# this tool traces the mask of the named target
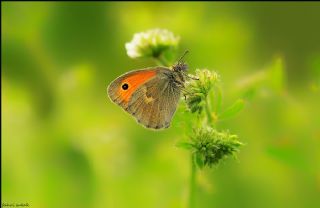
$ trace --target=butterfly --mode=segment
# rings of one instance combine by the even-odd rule
[[[181,93],[185,86],[185,81],[188,76],[186,72],[188,67],[182,60],[188,51],[186,51],[176,64],[172,65],[172,69],[160,66],[130,71],[120,76],[110,83],[107,89],[108,96],[113,102],[121,107],[135,118],[137,122],[143,125],[144,127],[154,129],[161,129],[169,127],[173,116],[175,112],[180,99]]]

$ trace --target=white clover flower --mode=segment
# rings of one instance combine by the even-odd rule
[[[154,29],[134,34],[132,41],[125,44],[128,56],[132,58],[145,57],[159,57],[165,50],[176,48],[179,42],[180,38],[180,37],[176,36],[171,32],[165,29]]]

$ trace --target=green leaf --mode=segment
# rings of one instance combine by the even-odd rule
[[[177,147],[189,150],[193,148],[194,147],[192,143],[186,142],[180,142],[176,144]]]
[[[277,92],[281,92],[283,90],[286,83],[285,82],[285,73],[283,61],[281,57],[277,57],[273,62],[270,67],[268,71],[267,84],[269,84],[271,88],[272,89]]]
[[[220,114],[218,115],[218,119],[220,119],[221,120],[230,118],[234,116],[242,110],[245,104],[243,99],[238,99],[235,103],[226,110]]]
[[[248,89],[243,93],[242,97],[244,100],[251,101],[254,99],[257,93],[257,89],[254,87]]]

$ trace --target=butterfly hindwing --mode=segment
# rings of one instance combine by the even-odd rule
[[[129,107],[128,112],[132,114],[137,120],[141,124],[148,128],[152,128],[157,129],[170,127],[169,126],[172,118],[176,109],[180,96],[180,88],[177,88],[172,81],[167,75],[173,72],[167,69],[165,70],[159,70],[157,76],[143,85],[138,88],[133,94],[131,99],[129,103]]]

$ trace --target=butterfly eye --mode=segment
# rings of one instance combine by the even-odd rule
[[[122,85],[122,89],[125,90],[127,90],[129,86],[127,85],[129,84],[125,83]]]

